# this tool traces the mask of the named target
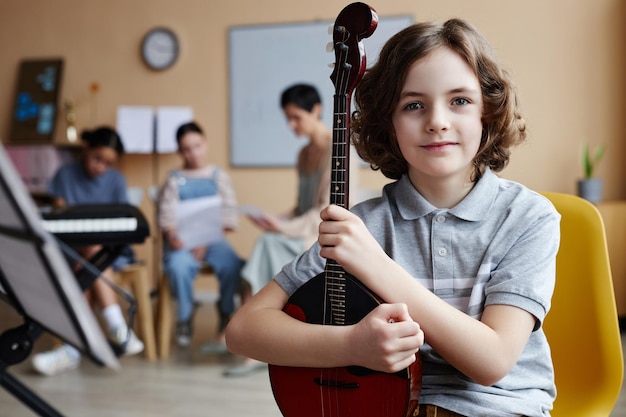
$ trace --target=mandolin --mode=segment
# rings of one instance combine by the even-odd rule
[[[418,355],[415,362],[409,367],[393,374],[376,371],[357,366],[338,368],[312,368],[269,365],[269,371],[272,389],[279,408],[285,417],[403,417],[412,416],[417,404],[421,387],[421,363]],[[349,200],[350,106],[352,93],[365,72],[366,62],[362,39],[370,36],[377,27],[378,19],[376,12],[368,5],[358,2],[346,6],[337,17],[333,29],[335,63],[331,78],[335,87],[334,104],[330,202],[347,209]],[[335,261],[327,259],[324,271],[300,287],[289,299],[283,310],[292,317],[304,322],[323,325],[349,325],[357,323],[384,301],[347,272]]]

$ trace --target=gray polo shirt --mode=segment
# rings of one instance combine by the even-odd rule
[[[488,169],[469,195],[452,209],[439,209],[433,206],[416,191],[406,176],[384,187],[382,196],[359,204],[351,210],[362,218],[372,234],[391,257],[421,283],[451,305],[479,320],[485,306],[492,304],[512,305],[528,311],[536,318],[536,326],[516,365],[505,377],[492,386],[487,387],[476,383],[452,367],[426,343],[420,351],[423,363],[423,385],[420,402],[424,404],[435,404],[468,416],[548,416],[556,393],[550,351],[541,324],[549,309],[555,282],[556,254],[558,250],[560,234],[559,228],[560,216],[549,200],[517,183],[501,179]],[[290,295],[307,280],[323,271],[325,260],[319,256],[318,243],[285,267],[274,279]]]

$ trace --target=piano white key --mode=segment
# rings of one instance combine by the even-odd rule
[[[42,220],[42,225],[45,230],[51,233],[84,233],[107,232],[120,232],[135,231],[138,226],[138,219],[131,217],[130,218],[94,219],[70,219],[48,220]]]

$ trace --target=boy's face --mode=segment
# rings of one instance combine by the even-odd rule
[[[435,50],[416,62],[410,67],[400,95],[400,99],[392,115],[392,120],[400,149],[409,166],[409,176],[414,185],[425,184],[424,181],[447,179],[470,182],[473,171],[472,162],[480,146],[482,130],[482,94],[478,79],[470,67],[458,54],[447,48],[442,47]]]
[[[201,168],[205,162],[205,157],[208,146],[206,139],[201,134],[194,132],[190,132],[182,136],[179,142],[179,152],[183,158],[185,169],[194,169]]]

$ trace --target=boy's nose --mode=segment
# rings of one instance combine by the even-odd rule
[[[436,105],[431,108],[428,114],[428,121],[426,126],[427,130],[431,133],[435,133],[444,130],[448,130],[450,126],[449,118],[446,110]]]

